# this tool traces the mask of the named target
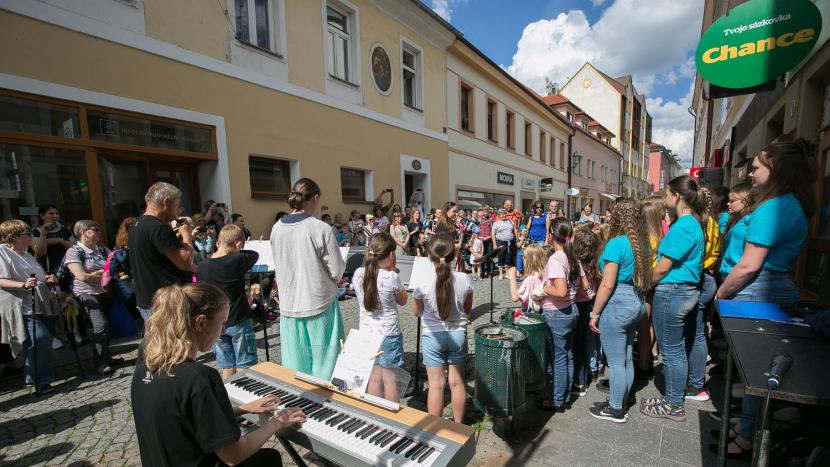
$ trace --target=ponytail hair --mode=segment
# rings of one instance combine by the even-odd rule
[[[440,319],[445,320],[448,318],[452,301],[454,298],[454,282],[451,271],[451,264],[455,257],[456,252],[455,243],[450,235],[443,232],[432,237],[427,246],[427,255],[430,261],[435,264],[436,272],[436,300]]]
[[[652,272],[653,258],[644,206],[644,202],[631,198],[617,198],[615,206],[614,215],[610,221],[612,236],[617,237],[623,235],[627,236],[635,261],[635,266],[632,281],[635,288],[644,293],[652,288]]]
[[[594,282],[602,278],[599,266],[599,240],[596,234],[589,228],[579,228],[574,231],[573,245],[574,251],[579,259],[585,273],[586,277],[590,282]]]
[[[291,208],[295,210],[299,210],[304,202],[308,202],[316,195],[321,195],[321,191],[316,182],[308,178],[300,178],[293,186],[288,198],[288,203]]]
[[[216,319],[223,308],[229,306],[228,296],[215,286],[198,282],[182,286],[174,285],[159,289],[154,295],[149,317],[144,327],[144,361],[152,376],[163,370],[168,376],[172,376],[171,368],[185,361],[196,342],[196,334],[193,328],[194,319],[203,314],[209,320]]]
[[[379,297],[378,292],[377,282],[379,262],[385,259],[396,250],[396,244],[392,236],[387,233],[379,233],[370,237],[364,258],[364,272],[362,284],[364,309],[368,312],[376,312]]]
[[[578,281],[580,277],[578,263],[579,260],[574,250],[571,240],[573,236],[573,230],[571,226],[571,222],[565,217],[557,217],[550,223],[550,233],[554,241],[558,244],[562,246],[568,261],[569,267],[568,282],[574,282]]]

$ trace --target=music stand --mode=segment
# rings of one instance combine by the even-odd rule
[[[424,393],[421,388],[420,379],[420,370],[421,364],[420,360],[421,356],[420,346],[421,340],[421,317],[417,317],[417,322],[416,354],[415,371],[415,381],[412,390],[406,393],[404,397],[419,397],[425,394]]]
[[[483,256],[478,261],[474,261],[474,263],[479,264],[486,262],[484,261],[492,260],[496,263],[498,254],[510,245],[506,245],[495,249]],[[493,280],[494,276],[493,271],[496,271],[496,266],[494,263],[490,276],[490,324],[497,324],[493,319],[494,308],[493,291]]]
[[[269,350],[267,329],[268,321],[268,302],[264,298],[263,274],[275,271],[255,271],[259,276],[260,294],[261,304],[264,310],[262,317],[263,330],[265,345],[266,361],[270,361],[270,354]],[[272,288],[274,286],[272,283]]]

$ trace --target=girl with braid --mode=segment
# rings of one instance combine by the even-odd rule
[[[576,327],[578,312],[574,302],[578,290],[588,290],[588,283],[584,271],[575,252],[571,239],[573,232],[570,221],[566,218],[558,217],[551,222],[550,231],[554,252],[548,261],[543,274],[543,281],[545,296],[542,301],[542,310],[548,321],[548,326],[552,336],[552,345],[553,387],[550,399],[538,399],[535,403],[537,408],[554,412],[563,412],[570,404],[570,391],[574,373],[573,352],[573,331]]]
[[[462,423],[466,402],[466,392],[463,379],[464,366],[468,357],[467,328],[468,317],[472,308],[473,290],[471,279],[464,273],[451,271],[451,265],[456,256],[456,246],[452,237],[446,233],[439,233],[431,238],[427,247],[427,256],[435,268],[435,276],[418,283],[414,288],[412,310],[415,317],[422,317],[423,332],[422,343],[423,362],[426,368],[429,382],[428,403],[428,412],[433,415],[440,416],[444,406],[444,390],[447,379],[450,385],[454,422]],[[446,366],[448,377],[444,376]]]
[[[608,242],[599,261],[602,277],[590,316],[589,326],[592,331],[599,334],[608,361],[610,396],[605,403],[596,404],[588,410],[596,418],[621,423],[626,422],[625,403],[634,381],[634,368],[632,356],[635,328],[646,312],[644,294],[652,288],[652,255],[642,202],[631,198],[619,198],[616,202],[613,216],[610,223],[612,240]],[[600,314],[608,313],[600,322]]]
[[[658,248],[658,263],[653,272],[653,283],[655,287],[653,302],[653,322],[662,355],[665,377],[665,396],[658,398],[644,398],[639,411],[650,417],[666,418],[677,421],[685,421],[685,390],[688,374],[688,361],[684,340],[694,340],[694,324],[689,321],[693,311],[698,310],[699,291],[705,243],[704,224],[709,201],[694,179],[686,174],[671,180],[667,187],[665,199],[667,209],[677,214],[675,220]]]
[[[589,316],[594,306],[596,292],[602,278],[601,268],[599,257],[602,252],[597,235],[589,228],[576,228],[574,234],[573,244],[575,252],[582,266],[588,281],[588,288],[577,292],[575,301],[578,312],[578,317],[574,335],[573,355],[574,363],[574,379],[571,391],[572,395],[582,396],[587,394],[588,374],[590,370],[588,347]]]
[[[364,266],[355,270],[353,283],[360,310],[359,324],[360,330],[368,330],[385,336],[380,348],[383,353],[375,359],[375,363],[366,392],[396,402],[400,401],[397,385],[397,374],[395,369],[403,365],[403,340],[401,328],[399,323],[397,306],[404,306],[407,301],[407,293],[396,271],[396,241],[389,233],[381,233],[372,236],[369,240],[364,259]]]
[[[639,355],[638,365],[635,369],[635,378],[648,381],[653,375],[653,364],[657,357],[657,344],[654,333],[652,314],[653,290],[645,294],[646,306],[646,313],[637,326],[637,336]],[[657,196],[650,196],[643,201],[644,215],[652,253],[652,268],[656,267],[658,258],[658,247],[664,236],[663,224],[665,226],[666,208],[664,198]]]

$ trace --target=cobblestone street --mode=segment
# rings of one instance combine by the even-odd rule
[[[36,399],[32,389],[24,388],[20,377],[0,379],[0,466],[41,466],[140,465],[130,400],[130,384],[136,357],[137,341],[133,339],[113,344],[113,352],[124,358],[126,362],[109,377],[97,377],[91,364],[89,347],[81,348],[86,380],[81,380],[71,351],[66,348],[55,351],[57,393]],[[503,437],[504,422],[494,422],[475,409],[472,402],[474,357],[470,356],[468,367],[469,400],[465,422],[476,429],[477,453],[472,465],[518,465],[539,466],[713,465],[717,458],[707,450],[707,444],[717,441],[708,434],[719,425],[708,415],[714,408],[712,402],[687,402],[687,421],[683,423],[645,417],[633,408],[626,424],[614,424],[592,418],[586,410],[594,401],[605,401],[605,395],[590,387],[588,395],[575,400],[572,411],[552,416],[533,408],[534,395],[528,395],[525,412],[514,419],[514,435]],[[406,369],[411,371],[415,361],[416,321],[408,304],[399,310],[405,337]],[[490,321],[489,282],[476,282],[472,327]],[[494,294],[496,314],[503,312],[509,301],[508,282],[496,280]],[[357,326],[357,301],[352,297],[341,302],[346,330]],[[269,327],[271,361],[280,363],[278,324]],[[643,382],[634,382],[638,398],[659,394],[653,380],[643,388]],[[413,408],[425,409],[426,397],[406,401]],[[716,396],[719,392],[722,380],[718,378],[709,383]],[[207,364],[214,365],[214,355],[210,353],[199,356]],[[259,361],[265,361],[265,347],[260,342]],[[285,465],[292,465],[289,456],[283,455]],[[470,333],[470,354],[474,352],[474,344]],[[549,386],[542,390],[543,396],[549,393]],[[658,375],[656,384],[662,384],[662,377]]]

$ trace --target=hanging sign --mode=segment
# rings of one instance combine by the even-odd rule
[[[734,8],[714,22],[701,39],[697,48],[695,58],[698,72],[710,83],[727,88],[742,88],[759,85],[782,75],[797,65],[814,47],[821,33],[822,21],[818,8],[809,0],[751,0]]]

